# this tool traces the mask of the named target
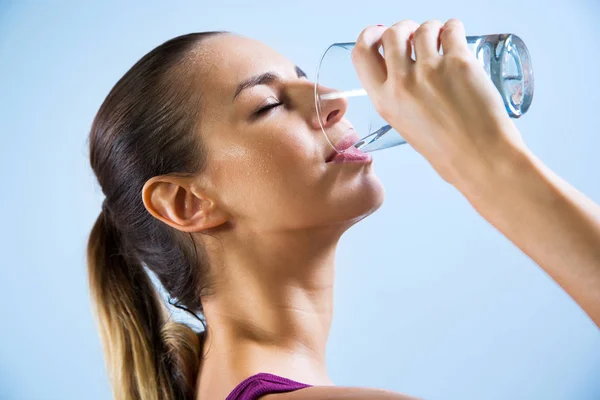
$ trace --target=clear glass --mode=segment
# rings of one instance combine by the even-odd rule
[[[316,74],[314,93],[316,110],[322,130],[331,146],[339,153],[343,153],[346,148],[336,148],[336,143],[341,139],[336,124],[326,124],[331,111],[341,107],[345,108],[344,118],[351,123],[360,138],[353,146],[364,152],[379,150],[406,143],[400,132],[396,132],[375,110],[373,105],[362,87],[351,59],[351,52],[355,42],[332,44],[321,57]],[[515,34],[494,34],[478,36],[466,36],[467,43],[502,96],[508,114],[513,118],[520,118],[529,108],[533,97],[534,85],[533,72],[529,53],[523,41]]]

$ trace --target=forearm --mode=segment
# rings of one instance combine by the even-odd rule
[[[600,207],[555,174],[528,150],[511,148],[494,167],[480,168],[484,173],[457,186],[478,212],[549,274],[584,310],[596,325],[600,327]]]

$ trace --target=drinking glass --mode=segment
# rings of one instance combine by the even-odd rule
[[[366,92],[362,87],[351,59],[351,52],[356,42],[335,43],[328,47],[321,57],[317,70],[314,88],[314,97],[316,110],[321,128],[331,146],[339,153],[343,153],[347,148],[337,148],[336,144],[340,138],[334,123],[330,125],[324,123],[328,117],[328,111],[336,106],[329,102],[339,102],[345,98],[345,109],[344,118],[350,122],[360,138],[353,146],[364,152],[379,150],[406,143],[401,134],[389,125],[376,111]],[[473,52],[501,95],[507,112],[513,118],[520,118],[529,108],[532,100],[534,88],[534,80],[529,51],[522,40],[514,34],[490,34],[492,35],[466,36],[469,49]]]

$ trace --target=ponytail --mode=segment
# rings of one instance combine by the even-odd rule
[[[111,220],[110,213],[103,204],[103,210],[92,228],[87,249],[88,276],[92,302],[95,306],[108,371],[116,400],[180,400],[193,398],[200,360],[201,344],[200,336],[186,325],[169,320],[165,322],[164,313],[158,294],[139,260],[127,253],[119,231]]]
[[[153,177],[171,174],[194,177],[203,172],[208,164],[207,149],[197,132],[203,117],[201,103],[204,92],[197,83],[198,66],[209,56],[200,51],[206,39],[227,32],[212,31],[185,34],[166,41],[143,56],[119,79],[102,103],[93,121],[89,136],[90,165],[107,199],[89,237],[87,252],[88,274],[91,299],[95,307],[108,370],[116,400],[176,400],[193,398],[201,359],[202,343],[205,339],[206,325],[195,313],[203,313],[202,300],[214,293],[214,280],[211,275],[209,259],[201,245],[196,243],[192,235],[173,228],[154,217],[145,207],[141,194],[146,182]],[[202,321],[205,329],[197,334],[188,326],[171,321],[164,303],[145,269],[151,270],[177,307],[186,309]]]

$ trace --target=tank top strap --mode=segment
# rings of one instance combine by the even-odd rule
[[[264,395],[276,393],[288,392],[310,387],[310,385],[294,381],[287,378],[268,373],[258,373],[245,379],[234,388],[227,397],[226,400],[255,400]]]

